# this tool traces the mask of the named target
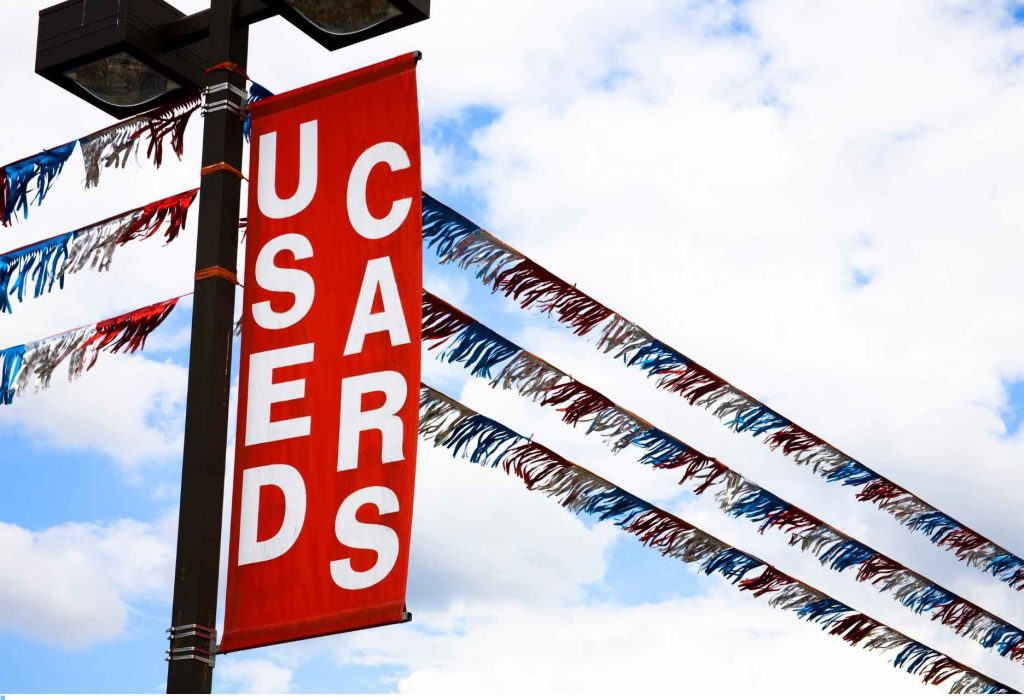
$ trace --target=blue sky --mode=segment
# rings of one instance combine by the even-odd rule
[[[1013,138],[1024,97],[1018,4],[980,0],[864,4],[640,0],[633,7],[578,1],[483,8],[467,0],[438,0],[430,23],[331,56],[279,21],[254,27],[250,74],[277,92],[420,47],[420,91],[425,189],[645,327],[1011,549],[1024,552],[1024,528],[1007,515],[1019,507],[1024,416],[1019,219],[1021,145]],[[918,685],[870,654],[850,649],[594,522],[580,522],[512,481],[421,447],[409,625],[231,655],[218,662],[217,689],[226,691],[445,692],[571,690],[668,692],[677,688],[679,658],[698,668],[690,689],[712,691],[721,674],[731,674],[737,692],[810,691],[842,674],[847,692],[920,692]],[[176,508],[189,308],[186,300],[158,332],[142,357],[103,357],[94,375],[18,401],[1,416],[0,552],[9,561],[0,596],[0,692],[160,692],[164,682],[172,523]],[[1015,595],[748,439],[731,436],[709,416],[681,405],[551,322],[490,295],[467,273],[440,267],[425,254],[425,285],[492,327],[735,466],[747,475],[1023,626]],[[762,537],[677,488],[671,476],[649,474],[535,408],[440,364],[427,362],[424,379],[665,507],[1008,682],[1024,680],[1024,673],[787,549],[784,537]],[[117,260],[109,274],[80,274],[58,295],[26,302],[0,321],[0,347],[22,342],[189,291],[195,219],[180,240],[167,248],[143,243]],[[0,162],[105,125],[109,119],[30,73],[35,13],[45,2],[0,9],[11,29],[0,89],[23,103],[3,118]],[[105,173],[100,188],[82,192],[80,164],[72,162],[49,198],[26,222],[0,232],[13,248],[195,184],[201,132],[198,118],[189,127],[184,161]],[[193,12],[201,0],[174,3]]]

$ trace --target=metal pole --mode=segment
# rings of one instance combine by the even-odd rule
[[[241,181],[229,168],[241,170],[243,140],[241,116],[226,105],[242,105],[244,101],[224,83],[245,92],[245,78],[237,72],[218,68],[207,74],[208,95],[203,138],[202,164],[206,173],[201,180],[191,342],[173,602],[167,693],[211,693],[217,607],[223,495],[224,489],[235,285],[231,280],[236,270]],[[230,61],[243,70],[247,62],[248,26],[236,22],[236,0],[212,0],[209,16],[208,58],[210,67]],[[221,170],[205,170],[222,163]]]

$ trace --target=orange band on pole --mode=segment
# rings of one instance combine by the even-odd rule
[[[203,176],[220,171],[225,171],[230,173],[242,180],[247,180],[247,177],[238,169],[225,162],[220,162],[212,165],[202,167],[200,171],[201,176]]]
[[[205,73],[208,74],[220,70],[226,70],[238,74],[247,80],[251,80],[245,70],[232,61],[224,61],[205,69]]]
[[[225,280],[232,284],[237,285],[239,284],[236,273],[219,266],[212,266],[203,269],[196,272],[194,279],[198,281],[209,278],[220,278]]]

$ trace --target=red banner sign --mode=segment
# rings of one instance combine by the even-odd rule
[[[239,397],[224,636],[219,649],[224,652],[404,621],[417,439],[422,287],[420,154],[414,54],[276,96],[252,106],[252,140]]]

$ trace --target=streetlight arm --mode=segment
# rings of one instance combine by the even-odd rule
[[[210,29],[210,16],[211,10],[207,9],[181,18],[168,23],[162,28],[161,35],[163,50],[171,50],[178,49],[208,38]],[[277,10],[270,7],[260,0],[237,0],[235,21],[237,26],[249,25],[277,15]]]

